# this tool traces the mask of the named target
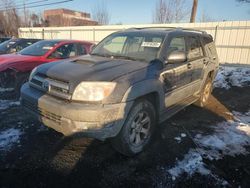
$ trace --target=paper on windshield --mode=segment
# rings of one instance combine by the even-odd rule
[[[46,50],[50,50],[54,47],[47,46],[44,46],[43,49]]]
[[[161,44],[160,42],[143,42],[141,46],[144,47],[150,47],[155,48],[159,48]]]

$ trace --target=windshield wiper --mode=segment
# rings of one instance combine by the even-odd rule
[[[106,54],[92,53],[89,55],[93,55],[103,57],[112,57],[112,55]]]
[[[117,58],[130,60],[135,61],[146,61],[143,59],[135,58],[127,56],[117,55],[113,55],[113,57]]]

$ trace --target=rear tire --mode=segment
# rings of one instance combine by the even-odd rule
[[[201,94],[199,99],[196,103],[195,101],[195,105],[202,107],[206,106],[208,104],[209,100],[212,90],[212,80],[211,78],[207,78],[207,79],[201,92]]]
[[[154,130],[154,129],[156,122],[156,112],[154,107],[152,103],[147,100],[143,99],[144,100],[139,100],[135,103],[130,111],[128,116],[121,130],[117,136],[111,140],[112,144],[113,147],[119,152],[127,156],[132,156],[139,153],[150,143]]]

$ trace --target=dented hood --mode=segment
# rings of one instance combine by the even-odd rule
[[[37,72],[45,75],[51,78],[68,82],[75,85],[83,81],[111,81],[124,75],[147,67],[149,64],[145,62],[127,60],[119,59],[114,59],[95,56],[88,55],[78,58],[74,59],[70,61],[69,60],[61,61],[43,65],[38,67]]]

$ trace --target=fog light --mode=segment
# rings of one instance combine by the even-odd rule
[[[74,122],[74,124],[76,131],[85,131],[95,129],[100,129],[101,127],[99,123],[97,122]]]

